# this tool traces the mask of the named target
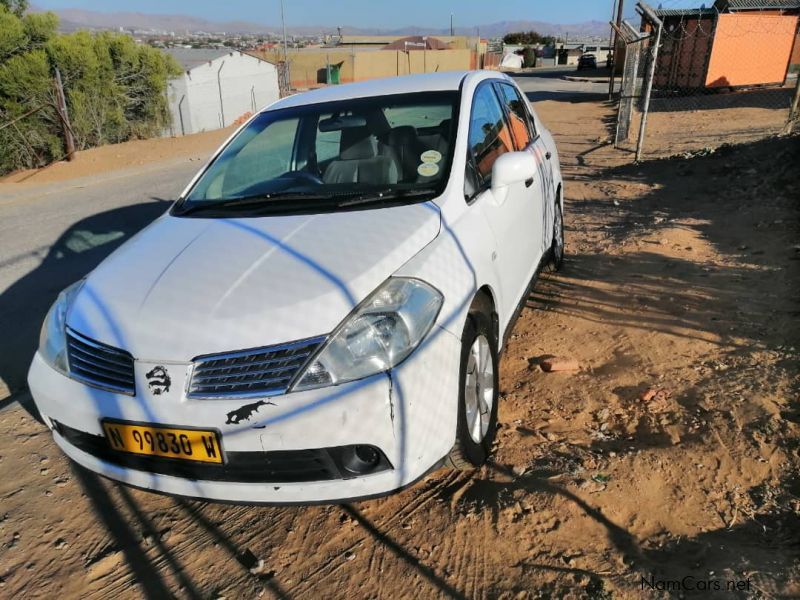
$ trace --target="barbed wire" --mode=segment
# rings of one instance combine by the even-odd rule
[[[662,20],[680,18],[678,25],[683,33],[683,37],[688,38],[699,34],[709,37],[714,35],[717,19],[722,15],[746,15],[745,19],[752,19],[755,15],[762,19],[767,18],[774,21],[773,28],[766,28],[762,25],[746,29],[741,29],[742,20],[739,23],[740,27],[736,34],[728,37],[744,37],[755,34],[763,34],[784,33],[785,25],[781,25],[781,18],[795,15],[775,14],[775,9],[749,9],[745,11],[722,12],[716,4],[703,8],[686,8],[678,5],[686,3],[679,0],[666,0],[659,3],[656,13],[662,10],[679,10],[685,13],[681,15],[671,15],[662,17]],[[686,23],[689,19],[697,24],[692,30],[688,29]],[[713,25],[707,29],[703,24],[704,19],[710,21]]]

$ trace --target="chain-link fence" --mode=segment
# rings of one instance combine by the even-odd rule
[[[798,72],[800,68],[800,33],[798,27],[800,0],[720,0],[710,8],[686,9],[660,6],[656,11],[643,2],[636,4],[641,21],[637,26],[625,21],[616,28],[621,50],[624,54],[615,139],[616,146],[636,152],[636,158],[692,152],[729,143],[742,143],[786,132],[797,115]]]

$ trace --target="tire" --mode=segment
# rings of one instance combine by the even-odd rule
[[[565,244],[563,215],[561,207],[561,203],[557,200],[555,204],[553,227],[553,234],[550,253],[551,254],[549,271],[553,272],[559,271],[563,268],[565,249],[564,251]]]
[[[445,462],[451,468],[459,470],[471,470],[484,464],[489,457],[496,432],[498,400],[498,360],[497,345],[489,317],[483,313],[471,312],[468,316],[463,332],[459,378],[459,393],[456,441]],[[484,367],[484,377],[478,379],[471,377],[470,369],[481,366],[474,361],[482,359],[487,361],[484,365],[491,367],[491,373]],[[475,394],[470,394],[467,386],[474,383]],[[489,380],[492,387],[488,390]]]

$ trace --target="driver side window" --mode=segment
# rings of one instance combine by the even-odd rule
[[[299,121],[295,118],[273,122],[260,132],[234,157],[224,175],[222,190],[224,196],[235,196],[243,194],[251,187],[279,176],[291,170],[292,153]]]

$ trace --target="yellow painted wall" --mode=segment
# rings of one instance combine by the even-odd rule
[[[431,51],[409,51],[330,49],[289,49],[287,56],[290,67],[291,86],[296,89],[306,89],[324,85],[319,80],[319,71],[325,69],[327,60],[332,64],[342,63],[340,74],[341,83],[411,74],[473,69],[477,68],[476,53],[470,49],[458,49]],[[277,64],[283,60],[282,50],[272,50],[253,53]]]
[[[421,73],[427,73],[469,69],[475,67],[472,63],[473,52],[467,49],[424,51],[380,51],[355,53],[355,80],[361,80]]]
[[[332,64],[342,63],[340,71],[340,83],[346,83],[354,81],[353,56],[353,51],[335,49],[317,50],[289,49],[287,55],[290,68],[291,84],[293,88],[305,89],[321,85],[318,79],[320,69],[325,69],[328,60]],[[283,54],[281,50],[258,52],[267,60],[276,64],[283,61]]]

